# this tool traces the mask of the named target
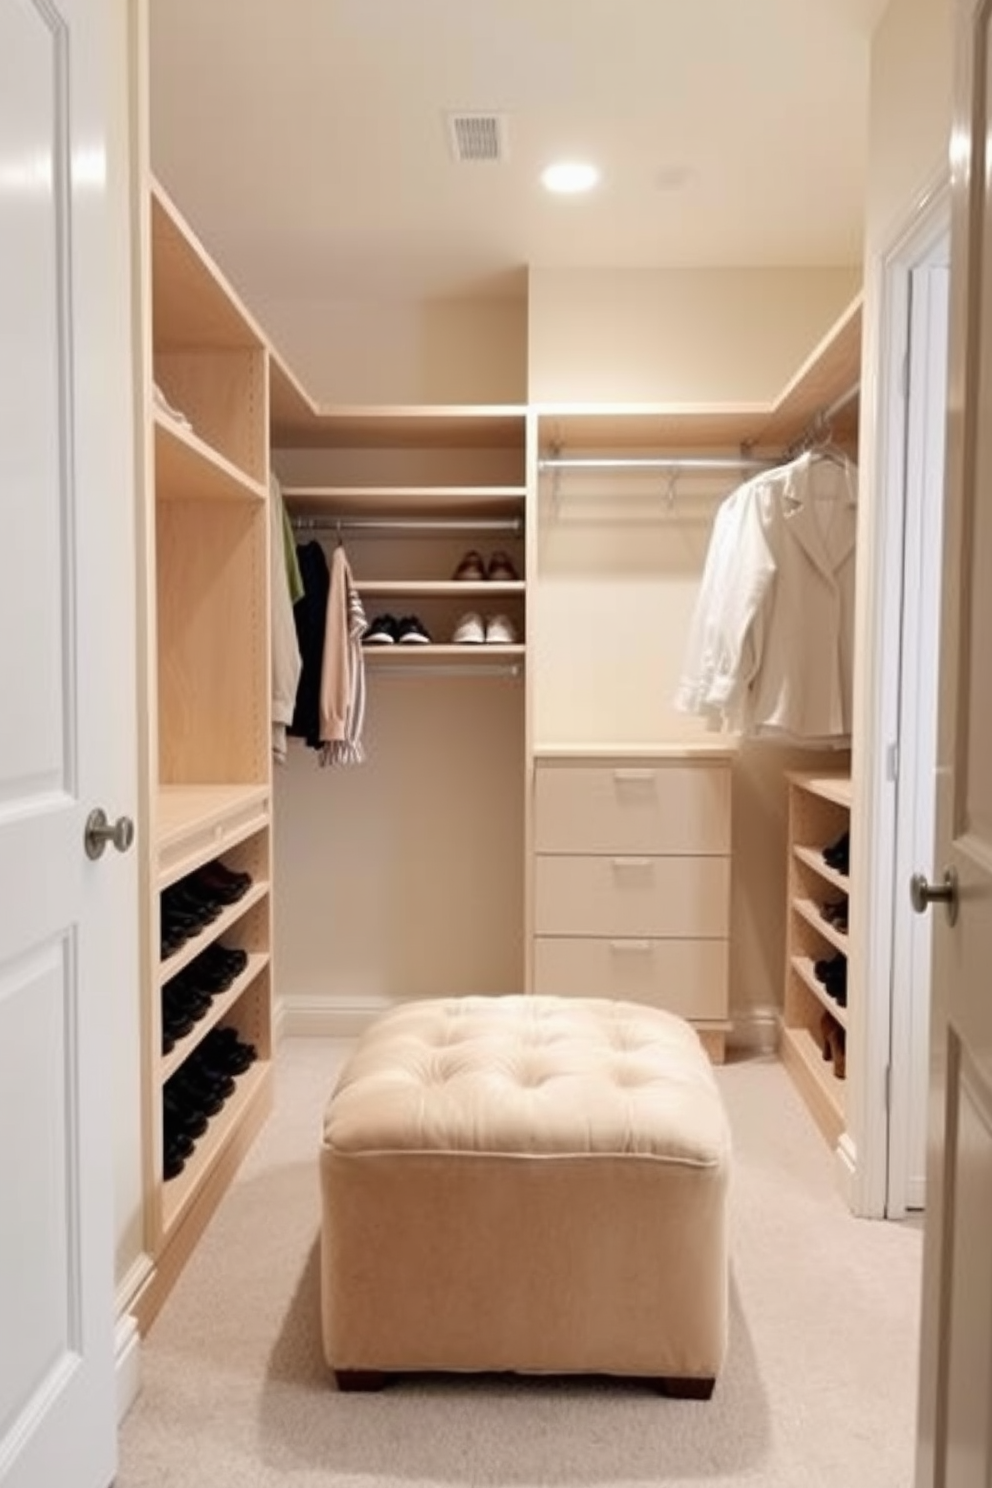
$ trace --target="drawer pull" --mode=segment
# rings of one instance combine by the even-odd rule
[[[612,857],[613,868],[620,870],[627,869],[649,869],[652,865],[652,858],[645,856],[626,856],[622,857]]]
[[[645,953],[650,951],[652,945],[648,939],[611,939],[609,943],[611,951],[622,952],[634,952]]]
[[[656,773],[650,769],[626,768],[616,768],[613,773],[615,781],[621,784],[628,783],[653,783]]]

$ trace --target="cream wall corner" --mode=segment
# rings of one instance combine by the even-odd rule
[[[528,395],[531,403],[651,403],[733,405],[773,401],[860,288],[860,268],[636,269],[532,269],[528,279]]]

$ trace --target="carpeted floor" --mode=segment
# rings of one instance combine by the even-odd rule
[[[836,1192],[830,1155],[780,1065],[767,1059],[729,1063],[718,1074],[735,1134],[735,1176],[732,1203],[732,1312],[729,1356],[710,1403],[666,1401],[635,1382],[492,1377],[408,1380],[370,1396],[337,1395],[320,1353],[317,1252],[319,1205],[316,1159],[321,1113],[345,1047],[328,1041],[291,1039],[280,1047],[275,1111],[143,1345],[143,1390],[121,1428],[118,1488],[296,1488],[417,1485],[617,1485],[649,1483],[691,1488],[754,1484],[768,1488],[907,1488],[912,1480],[921,1227],[854,1220]]]

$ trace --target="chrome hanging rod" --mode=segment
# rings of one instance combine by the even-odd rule
[[[474,531],[523,533],[522,521],[516,518],[461,518],[365,517],[320,515],[316,516],[291,516],[291,524],[294,531],[310,531],[425,532],[429,533]]]
[[[829,425],[836,415],[856,399],[860,393],[860,382],[856,382],[839,396],[817,416],[825,423]]]
[[[553,455],[538,459],[538,469],[555,471],[565,469],[632,469],[669,471],[675,473],[686,471],[734,471],[766,469],[777,462],[771,459],[748,456],[728,457],[680,456],[650,457],[569,457]]]

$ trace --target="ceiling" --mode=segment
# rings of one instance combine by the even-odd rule
[[[887,0],[302,0],[150,0],[152,169],[248,301],[358,301],[522,294],[526,267],[591,267],[851,265],[860,260],[865,176],[870,33]],[[505,129],[505,161],[458,164],[450,149],[446,115],[451,111],[498,113]],[[550,198],[537,181],[545,164],[561,156],[591,159],[603,172],[600,188],[583,198]]]

